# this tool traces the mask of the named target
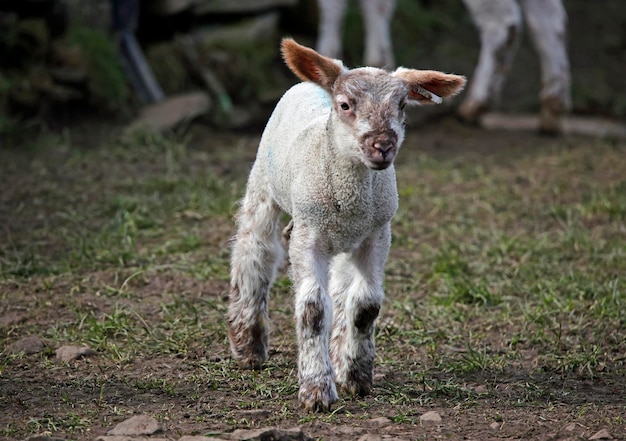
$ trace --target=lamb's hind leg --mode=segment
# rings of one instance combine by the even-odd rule
[[[267,193],[260,189],[262,186],[249,184],[242,206],[238,214],[238,229],[232,250],[230,299],[228,313],[228,333],[232,355],[243,367],[258,368],[267,359],[268,347],[268,296],[282,252],[282,247],[278,238],[278,225],[280,210]]]
[[[383,285],[383,271],[390,244],[390,230],[388,225],[375,235],[365,241],[358,250],[351,254],[344,254],[336,257],[331,264],[329,287],[335,308],[335,316],[331,341],[331,356],[337,384],[343,391],[351,395],[364,395],[369,393],[372,387],[375,350],[374,335],[374,325],[384,298]]]

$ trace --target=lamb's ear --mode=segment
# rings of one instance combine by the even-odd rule
[[[409,99],[417,101],[423,104],[438,104],[442,102],[442,98],[453,96],[459,93],[464,87],[466,83],[466,77],[452,74],[448,74],[437,71],[408,69],[400,67],[393,74],[407,84],[410,88]]]
[[[310,81],[318,84],[327,90],[331,88],[338,76],[346,70],[341,62],[321,55],[312,49],[301,45],[297,43],[291,38],[286,38],[282,40],[281,49],[283,57],[287,65],[295,75],[304,81]]]

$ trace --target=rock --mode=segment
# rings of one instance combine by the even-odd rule
[[[198,435],[194,436],[185,436],[181,437],[178,441],[226,441],[224,438],[210,437]]]
[[[30,355],[35,354],[40,352],[44,349],[46,345],[40,337],[36,336],[29,336],[21,339],[11,344],[7,348],[10,353],[15,354],[23,353],[26,355]]]
[[[264,441],[269,440],[292,441],[311,441],[314,439],[309,437],[299,429],[293,430],[286,430],[275,428],[264,428],[260,429],[249,430],[239,429],[229,434],[222,434],[221,436],[231,441]]]
[[[158,438],[143,436],[114,435],[112,436],[100,436],[96,438],[96,441],[171,441],[164,438]],[[223,441],[215,438],[211,438],[212,440]]]
[[[40,434],[36,434],[31,436],[25,439],[27,440],[24,441],[63,441],[63,438],[57,437],[55,437],[48,433],[42,433]]]
[[[229,47],[256,44],[267,41],[276,35],[279,18],[278,13],[268,13],[254,18],[243,20],[230,26],[199,28],[192,33],[193,37],[201,51],[207,51],[215,47],[224,46]]]
[[[258,12],[288,6],[292,6],[296,4],[298,0],[196,0],[193,12],[198,15],[221,13],[233,13],[240,14]]]
[[[165,131],[174,129],[181,124],[189,121],[209,111],[211,103],[209,96],[205,93],[201,92],[196,92],[169,98],[162,102],[145,107],[140,113],[138,118],[129,128],[131,131],[138,128],[146,128],[158,131]]]
[[[382,441],[383,439],[381,435],[373,434],[366,434],[357,439],[359,440],[357,441]]]
[[[489,427],[494,430],[498,430],[501,426],[501,423],[495,422],[494,422],[490,424]]]
[[[613,438],[606,429],[602,429],[589,438],[589,440],[612,440]]]
[[[441,422],[442,418],[438,412],[434,411],[428,411],[420,416],[420,422],[423,424],[437,424]]]
[[[191,10],[194,14],[199,15],[222,13],[245,14],[255,13],[287,6],[292,6],[296,4],[298,0],[153,0],[145,5],[151,13],[162,15],[171,15],[180,13],[187,10]]]
[[[161,431],[162,428],[158,421],[151,417],[146,415],[137,415],[120,423],[113,429],[106,433],[108,435],[125,435],[129,436],[146,435],[150,435]]]
[[[180,13],[190,8],[195,4],[196,0],[154,0],[150,2],[147,2],[146,6],[148,11],[155,14],[162,15],[172,15]]]
[[[367,430],[363,428],[362,428],[345,425],[340,425],[342,426],[338,426],[334,427],[334,432],[338,434],[345,435],[349,435],[354,438],[358,435],[364,434],[363,433]]]
[[[61,361],[66,362],[74,361],[83,357],[91,356],[97,354],[94,350],[89,347],[83,346],[62,346],[56,350],[56,358]]]
[[[251,409],[249,410],[244,410],[239,412],[240,415],[249,418],[265,418],[270,416],[270,411],[265,409]]]
[[[379,418],[375,418],[368,420],[368,424],[375,426],[382,427],[389,425],[392,421],[388,418],[384,417],[377,417]]]

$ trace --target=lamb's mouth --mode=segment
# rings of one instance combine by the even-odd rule
[[[393,158],[390,160],[377,160],[370,158],[368,158],[368,159],[364,161],[365,165],[369,168],[373,170],[377,170],[377,171],[386,169],[393,164]]]
[[[383,133],[371,135],[363,137],[361,145],[361,150],[365,164],[371,169],[376,170],[383,170],[387,168],[393,163],[398,151],[397,142],[397,135],[394,133],[388,133]]]

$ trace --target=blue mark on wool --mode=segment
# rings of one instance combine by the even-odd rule
[[[316,90],[317,94],[317,98],[321,100],[321,103],[323,107],[330,107],[331,103],[330,98],[328,94],[323,88],[319,87]]]

